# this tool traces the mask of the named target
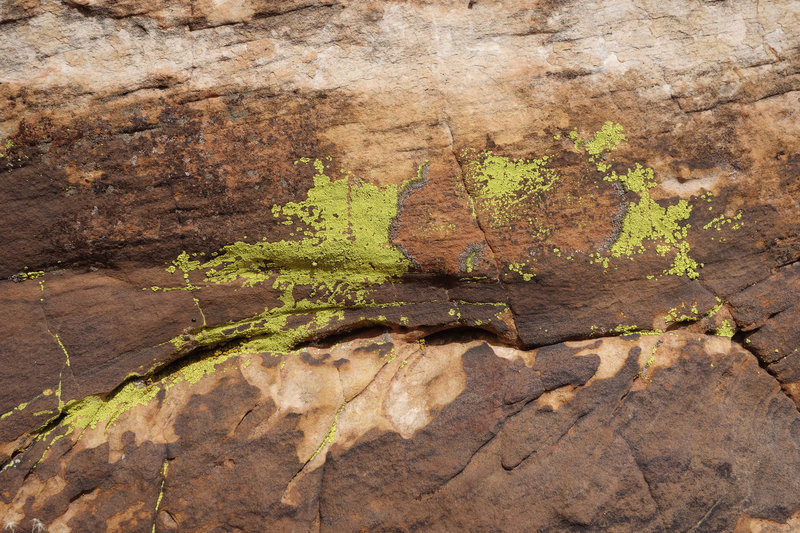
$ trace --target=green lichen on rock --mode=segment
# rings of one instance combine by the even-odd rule
[[[102,426],[109,427],[123,414],[136,406],[147,405],[160,394],[180,383],[195,384],[231,357],[250,352],[286,353],[335,320],[344,318],[344,309],[351,307],[386,307],[394,304],[375,304],[367,299],[369,289],[405,274],[412,264],[390,241],[390,228],[397,214],[399,194],[403,186],[379,186],[361,182],[345,172],[337,179],[331,179],[322,160],[314,160],[313,184],[304,200],[273,206],[270,213],[282,223],[291,227],[292,240],[237,242],[224,247],[207,260],[200,260],[202,254],[183,252],[166,268],[167,272],[181,275],[180,286],[151,289],[202,291],[207,285],[228,283],[248,286],[269,281],[279,292],[281,305],[236,322],[213,326],[206,325],[198,297],[192,299],[203,317],[204,325],[193,333],[180,335],[171,341],[178,350],[191,342],[195,346],[217,346],[235,340],[233,347],[219,348],[206,357],[183,364],[178,369],[159,376],[154,368],[148,381],[133,376],[108,396],[94,396],[61,404],[59,387],[59,413],[51,420],[59,423],[41,430],[39,438],[44,439],[60,428],[67,429],[50,440],[49,448],[55,441],[72,433]],[[295,297],[295,287],[304,287],[302,298]]]
[[[508,266],[509,271],[514,272],[520,275],[526,282],[531,280],[536,276],[535,272],[529,271],[526,269],[531,266],[531,261],[520,261],[516,262],[511,262]]]
[[[724,319],[721,324],[715,331],[715,335],[730,338],[734,336],[736,330],[729,320]]]
[[[607,174],[602,178],[608,182],[620,184],[626,192],[638,195],[638,200],[629,203],[618,235],[606,254],[591,254],[592,261],[608,267],[611,258],[627,257],[633,261],[634,255],[644,253],[653,245],[657,254],[663,256],[672,255],[672,264],[661,273],[667,275],[686,276],[692,279],[699,277],[698,269],[702,266],[689,255],[690,246],[686,238],[691,225],[687,223],[692,211],[692,205],[683,199],[665,207],[651,197],[650,190],[657,187],[652,168],[643,167],[638,163],[621,175],[611,169],[611,164],[606,162],[606,153],[615,150],[621,142],[627,141],[621,125],[608,122],[588,140],[581,140],[574,131],[570,135],[576,148],[586,153],[589,161],[595,164],[598,171]]]
[[[94,429],[101,425],[107,430],[122,414],[139,405],[147,405],[154,400],[162,387],[157,384],[149,384],[136,380],[128,380],[118,389],[105,397],[94,395],[64,403],[60,400],[60,382],[57,394],[59,401],[58,411],[36,435],[35,440],[45,440],[52,437],[36,464],[37,465],[43,460],[54,443],[61,439],[73,434],[77,434],[76,441],[80,439],[85,431],[89,429]]]
[[[319,159],[312,161],[304,158],[294,164],[312,164],[314,170],[313,183],[304,200],[273,206],[269,213],[282,224],[290,227],[290,239],[249,242],[241,241],[225,246],[205,261],[196,260],[186,252],[181,253],[166,270],[171,273],[180,273],[184,281],[183,289],[198,291],[211,284],[238,284],[245,287],[267,282],[279,292],[280,305],[236,322],[204,327],[193,333],[176,337],[172,342],[178,350],[191,343],[196,346],[213,346],[239,338],[238,352],[285,352],[336,320],[344,320],[344,309],[371,307],[367,294],[376,286],[398,278],[409,270],[411,263],[390,241],[390,230],[398,211],[402,190],[409,184],[379,186],[360,181],[348,172],[340,171],[338,179],[331,178],[328,165]],[[295,288],[302,288],[303,297],[296,296]]]
[[[483,151],[468,162],[465,180],[471,197],[475,199],[482,211],[489,214],[489,225],[497,229],[508,225],[521,217],[520,205],[525,201],[551,190],[559,179],[557,172],[548,166],[549,156],[533,159],[511,159],[507,157],[496,155],[489,151]]]
[[[197,260],[192,260],[187,252],[183,251],[172,263],[166,270],[168,273],[175,273],[178,269],[182,272],[185,284],[183,287],[176,287],[164,289],[165,290],[192,290],[201,288],[190,283],[189,272],[200,268],[201,262]]]
[[[12,415],[17,412],[20,412],[27,408],[29,402],[23,402],[15,407],[9,411],[0,415],[0,420],[2,420]]]
[[[714,229],[717,231],[721,231],[725,225],[730,225],[732,230],[738,230],[745,223],[741,222],[742,212],[738,211],[733,217],[728,217],[723,214],[716,217],[703,226],[703,230]]]
[[[721,310],[724,305],[724,302],[719,297],[715,297],[717,304],[714,305],[706,314],[706,316],[710,318],[712,317]]]
[[[655,244],[657,253],[662,256],[674,253],[673,266],[665,273],[680,275],[686,275],[691,278],[698,277],[697,269],[700,265],[688,255],[689,247],[686,239],[690,224],[681,224],[689,218],[693,207],[685,200],[680,200],[675,204],[664,207],[650,197],[649,190],[657,185],[653,179],[653,171],[642,167],[637,163],[634,169],[629,169],[626,175],[618,175],[613,171],[604,178],[608,181],[621,183],[626,190],[639,195],[639,201],[629,203],[627,212],[622,222],[621,231],[609,250],[612,257],[631,257],[646,252],[648,242]]]
[[[627,141],[621,125],[608,121],[590,139],[586,140],[580,139],[576,130],[571,131],[569,136],[573,141],[575,148],[579,150],[584,150],[588,155],[589,161],[595,164],[598,171],[605,172],[610,169],[610,165],[605,162],[606,157],[606,153],[616,150],[620,143]]]
[[[627,325],[621,324],[612,329],[612,332],[619,333],[622,335],[630,335],[636,332],[639,326],[633,325]]]
[[[52,335],[65,356],[66,360],[65,360],[67,368],[71,366],[69,354],[58,333],[51,333],[48,328],[48,332]]]
[[[270,213],[284,224],[292,227],[292,235],[299,239],[272,241],[264,239],[255,243],[237,242],[224,247],[206,262],[192,261],[184,251],[168,270],[181,270],[188,281],[189,272],[200,271],[204,273],[204,284],[238,282],[245,286],[271,281],[274,288],[281,290],[283,303],[290,307],[294,305],[293,288],[301,285],[310,287],[318,299],[340,304],[362,301],[367,288],[400,276],[410,269],[410,261],[390,241],[390,228],[398,209],[398,185],[379,186],[359,181],[347,173],[338,179],[331,179],[322,160],[314,160],[313,165],[316,172],[305,200],[273,206]]]
[[[605,181],[618,184],[620,190],[637,199],[629,202],[614,241],[607,248],[590,254],[590,260],[607,268],[614,259],[625,257],[633,260],[636,255],[652,251],[671,260],[669,267],[647,277],[651,280],[659,275],[687,276],[692,279],[698,278],[701,265],[690,254],[690,244],[687,239],[691,226],[688,222],[693,208],[688,201],[681,199],[669,204],[654,198],[650,191],[658,186],[652,169],[638,163],[620,174],[613,170],[609,154],[617,150],[621,144],[628,141],[622,125],[609,121],[587,139],[581,138],[576,129],[567,134],[576,150],[585,155],[587,162],[593,165]],[[519,220],[526,221],[534,228],[541,226],[532,210],[543,194],[553,190],[560,180],[559,171],[549,166],[549,156],[525,160],[514,160],[485,151],[478,153],[473,151],[463,154],[468,161],[465,168],[464,181],[471,198],[488,220],[488,225],[495,229],[508,227]],[[546,239],[548,232],[540,229],[532,232],[540,240]],[[509,269],[522,275],[519,263],[513,263]],[[561,257],[560,249],[554,248],[554,255]],[[566,260],[574,260],[574,255],[566,255]]]
[[[18,281],[23,281],[40,278],[40,277],[44,276],[45,272],[43,271],[28,271],[27,268],[22,271],[18,273],[14,276]]]
[[[166,458],[163,462],[161,472],[161,480],[160,487],[155,506],[154,512],[154,516],[158,516],[158,512],[164,495],[164,492],[169,463]],[[155,520],[152,526],[151,533],[156,533],[156,525]]]
[[[678,305],[668,310],[664,318],[664,319],[667,324],[681,323],[695,322],[701,318],[696,301],[689,304],[685,302],[680,302]]]
[[[338,419],[339,416],[346,406],[348,402],[344,401],[339,407],[335,413],[333,420],[326,434],[307,462],[308,463],[314,460],[324,448],[334,442],[337,429]]]
[[[69,402],[63,407],[62,412],[64,418],[61,425],[69,428],[68,433],[76,429],[84,430],[88,428],[94,429],[101,424],[107,428],[113,424],[122,414],[137,406],[149,404],[156,396],[161,388],[157,386],[148,385],[143,382],[132,380],[126,383],[119,389],[105,398],[98,396],[90,396],[77,401]]]
[[[465,264],[465,271],[470,274],[474,269],[475,262],[481,251],[480,249],[474,249],[468,252],[464,262]]]
[[[611,329],[611,332],[618,333],[623,336],[634,335],[641,335],[654,336],[663,334],[663,330],[657,329],[641,329],[635,325],[629,325],[621,324]]]

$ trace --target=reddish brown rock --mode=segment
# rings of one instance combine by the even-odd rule
[[[443,530],[789,531],[797,527],[800,426],[800,201],[800,14],[793,2],[512,2],[476,0],[460,2],[183,2],[11,0],[0,9],[0,320],[0,345],[0,524],[12,530],[82,531]]]
[[[729,530],[749,516],[784,524],[799,504],[794,470],[800,465],[799,412],[752,356],[728,339],[684,331],[652,336],[567,343],[528,352],[442,334],[429,337],[425,345],[385,333],[376,340],[349,338],[329,347],[314,348],[294,356],[252,355],[230,359],[199,382],[178,381],[152,403],[134,406],[109,422],[99,415],[81,431],[66,422],[22,453],[4,471],[3,511],[8,520],[23,524],[35,519],[59,527],[88,530],[107,528],[193,530],[215,527],[256,530],[267,522],[280,529],[471,529],[496,528],[654,530],[690,529]]]

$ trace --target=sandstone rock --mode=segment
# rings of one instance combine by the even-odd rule
[[[480,341],[456,342],[447,334],[434,335],[425,345],[394,334],[345,339],[330,347],[311,348],[292,355],[253,354],[229,359],[206,377],[194,382],[199,361],[180,368],[159,382],[135,383],[107,400],[122,407],[113,412],[89,403],[76,407],[62,423],[49,429],[4,472],[4,513],[11,521],[42,520],[53,528],[92,529],[204,529],[212,526],[253,531],[267,523],[286,530],[336,530],[416,528],[434,529],[603,528],[623,530],[732,529],[744,514],[783,523],[800,504],[798,480],[790,473],[800,466],[800,414],[754,357],[728,339],[685,331],[646,336],[573,342],[526,352]],[[132,399],[152,391],[156,397],[147,403]]]
[[[85,531],[442,530],[790,531],[800,516],[800,329],[800,12],[795,2],[605,1],[206,2],[9,0],[0,11],[0,279],[0,362],[0,521],[11,530]]]

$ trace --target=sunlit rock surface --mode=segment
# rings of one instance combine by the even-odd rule
[[[0,317],[0,525],[11,531],[456,531],[796,531],[800,525],[800,7],[795,1],[612,1],[174,2],[9,0],[0,7]]]

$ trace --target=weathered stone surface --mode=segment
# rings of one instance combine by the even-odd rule
[[[478,341],[462,343],[446,335],[433,336],[426,345],[384,333],[375,339],[357,338],[287,356],[253,354],[227,360],[215,372],[195,383],[179,381],[149,404],[136,405],[109,421],[104,413],[84,411],[46,434],[2,472],[5,519],[23,524],[35,518],[55,529],[131,529],[196,530],[210,528],[257,530],[266,523],[285,530],[438,529],[598,529],[666,531],[691,529],[730,530],[746,515],[782,523],[800,506],[800,481],[791,473],[800,467],[800,414],[753,356],[728,339],[681,330],[660,335],[572,342],[528,352]]]
[[[800,518],[800,325],[800,11],[796,2],[542,0],[193,2],[9,0],[0,7],[0,314],[0,522],[10,530],[86,531],[443,530],[792,531]]]

